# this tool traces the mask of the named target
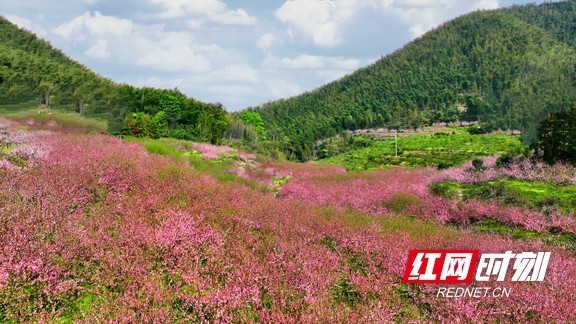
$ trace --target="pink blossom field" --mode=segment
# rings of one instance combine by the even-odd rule
[[[433,322],[576,322],[576,253],[538,240],[516,240],[502,235],[476,232],[466,226],[475,219],[492,218],[507,224],[543,231],[554,225],[569,233],[575,233],[574,218],[567,214],[551,218],[520,208],[505,208],[485,202],[456,202],[430,194],[428,184],[447,175],[432,169],[395,169],[366,173],[347,173],[342,168],[322,165],[268,162],[246,155],[245,160],[256,160],[245,175],[258,174],[257,180],[290,177],[289,181],[279,189],[279,197],[236,181],[222,182],[193,168],[187,162],[147,153],[142,145],[103,135],[56,131],[18,130],[18,123],[0,119],[0,145],[9,147],[0,160],[0,322],[120,322],[124,323],[223,322],[338,323]],[[439,298],[436,285],[409,285],[401,283],[408,254],[411,249],[475,249],[485,252],[551,251],[552,255],[544,282],[497,282],[473,283],[485,287],[507,286],[513,290],[508,298]],[[196,146],[199,151],[222,152],[218,148]]]

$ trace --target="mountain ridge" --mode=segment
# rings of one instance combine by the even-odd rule
[[[290,153],[303,161],[313,156],[315,141],[335,135],[345,130],[383,126],[402,127],[417,127],[426,123],[458,120],[478,120],[488,129],[522,129],[525,143],[534,140],[538,122],[551,113],[567,109],[576,98],[575,74],[576,68],[576,36],[564,30],[576,30],[576,22],[569,18],[576,16],[576,1],[571,1],[522,6],[470,13],[445,23],[385,57],[338,80],[301,95],[250,108],[260,113],[272,138],[288,138],[294,147]],[[458,111],[460,106],[467,108],[466,112]]]

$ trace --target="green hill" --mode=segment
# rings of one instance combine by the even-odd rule
[[[60,51],[54,48],[46,41],[0,17],[0,107],[44,107],[75,112],[88,117],[97,117],[108,121],[109,131],[115,133],[127,132],[135,135],[166,136],[218,143],[227,130],[230,118],[226,111],[219,105],[208,104],[187,97],[178,90],[162,90],[150,88],[137,88],[123,84],[117,84],[96,74],[80,64],[72,60]]]
[[[521,129],[526,143],[534,140],[538,123],[550,113],[567,109],[576,98],[576,18],[576,0],[539,5],[517,6],[505,9],[477,12],[460,17],[441,26],[408,44],[403,48],[352,74],[315,90],[289,99],[280,100],[249,110],[257,110],[265,123],[269,137],[289,144],[291,155],[303,160],[311,158],[317,141],[347,130],[383,126],[414,128],[435,122],[450,122],[460,120],[478,120],[485,129]]]

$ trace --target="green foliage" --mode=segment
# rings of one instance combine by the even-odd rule
[[[496,154],[503,154],[510,151],[518,151],[522,146],[519,137],[502,133],[491,135],[472,135],[460,128],[453,127],[448,130],[454,133],[442,135],[424,133],[417,133],[401,136],[396,140],[392,136],[380,140],[368,142],[368,146],[362,148],[352,149],[348,152],[333,156],[325,160],[326,162],[343,166],[350,170],[369,170],[394,165],[423,166],[436,166],[443,168],[458,165],[477,156],[484,156]],[[352,146],[348,146],[343,149],[330,148],[334,151],[345,151]],[[398,156],[395,155],[398,150]]]
[[[158,154],[166,156],[170,156],[174,158],[179,159],[181,154],[177,148],[171,145],[158,141],[149,141],[144,144],[146,150],[150,153]]]
[[[317,152],[318,150],[317,157],[321,159],[323,158],[327,158],[350,151],[356,149],[360,149],[370,147],[375,141],[371,138],[360,135],[354,136],[348,134],[344,134],[344,135],[324,140],[323,142],[318,145]]]
[[[511,164],[514,158],[514,155],[509,153],[506,153],[497,158],[496,165],[499,167],[505,167]]]
[[[343,303],[350,307],[354,307],[357,303],[361,301],[361,294],[357,290],[355,286],[351,283],[348,277],[342,276],[331,289],[331,294],[335,303]]]
[[[265,125],[259,113],[255,111],[246,111],[242,113],[241,118],[244,123],[254,126],[255,129],[258,133],[261,139],[266,139],[266,132]]]
[[[548,163],[561,162],[568,162],[576,165],[576,105],[575,103],[569,111],[549,115],[541,124],[538,129],[538,140],[536,144],[539,151],[542,152],[543,160]]]
[[[495,201],[503,205],[508,205],[526,207],[543,212],[547,214],[556,210],[560,210],[572,212],[576,212],[576,186],[571,184],[561,185],[549,183],[508,179],[499,179],[481,184],[461,184],[456,182],[448,181],[433,184],[429,187],[433,193],[450,198],[457,198],[460,194],[463,200],[471,199],[475,199]]]
[[[569,250],[576,251],[576,235],[572,233],[563,233],[559,234],[530,230],[519,228],[490,219],[487,219],[473,225],[473,229],[480,232],[495,233],[511,237],[514,239],[531,240],[537,239],[547,244],[560,246],[565,249]]]
[[[483,169],[483,160],[476,157],[474,158],[473,158],[471,162],[474,169],[474,170],[478,171],[482,171]]]
[[[221,181],[226,181],[239,182],[251,187],[265,190],[260,185],[246,179],[237,176],[229,171],[238,160],[238,155],[230,154],[217,159],[204,159],[201,154],[197,150],[189,151],[190,143],[186,141],[180,141],[168,138],[153,139],[147,138],[130,138],[134,141],[142,144],[149,153],[158,154],[170,157],[176,161],[186,161],[198,172],[210,174]],[[179,168],[171,170],[160,170],[160,175],[165,178],[174,177],[178,177],[182,170]],[[291,178],[288,177],[277,180],[280,185],[285,183]]]
[[[469,126],[467,129],[468,132],[473,135],[481,134],[485,134],[486,133],[486,129],[477,124],[476,124]]]
[[[429,185],[430,191],[434,194],[445,197],[451,199],[457,199],[461,193],[461,189],[458,183],[451,181],[443,181],[439,182],[433,183]]]
[[[400,50],[348,76],[302,95],[269,103],[258,109],[270,135],[279,138],[286,135],[293,145],[286,151],[287,155],[302,160],[313,159],[315,142],[338,134],[345,130],[361,129],[383,126],[414,129],[433,122],[454,122],[460,120],[477,120],[485,131],[497,129],[518,129],[522,131],[524,144],[535,140],[537,124],[550,113],[567,109],[576,98],[576,85],[573,77],[576,73],[576,20],[576,0],[533,6],[513,7],[509,9],[476,12],[451,21],[410,43]]]
[[[292,176],[284,176],[286,177],[276,178],[272,178],[273,183],[272,188],[273,191],[275,196],[278,197],[280,193],[280,189],[292,179]]]
[[[414,207],[418,207],[422,205],[421,199],[412,194],[408,193],[395,193],[391,195],[388,201],[384,202],[383,206],[396,213],[400,213],[404,212],[407,208],[412,206]]]
[[[140,112],[138,113],[133,113],[129,127],[130,129],[130,134],[139,137],[147,137],[158,138],[158,131],[156,121],[154,118],[152,118],[147,114]]]

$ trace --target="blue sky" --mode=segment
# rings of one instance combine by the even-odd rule
[[[176,87],[188,95],[206,102],[221,102],[230,112],[308,91],[352,72],[403,46],[404,44],[443,22],[472,11],[542,1],[500,0],[273,0],[259,1],[219,0],[62,0],[19,0],[0,2],[0,15],[46,39],[71,57],[100,74],[117,82],[171,89]]]

